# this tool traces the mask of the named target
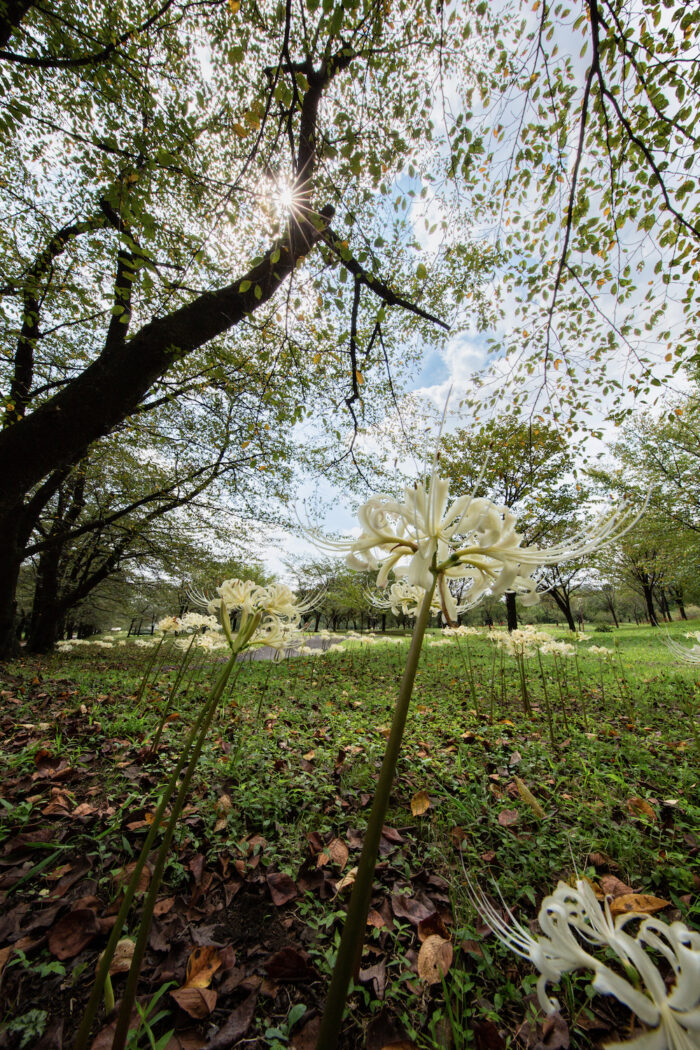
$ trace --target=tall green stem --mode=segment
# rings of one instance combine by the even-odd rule
[[[384,824],[425,631],[430,617],[430,607],[435,586],[435,582],[426,592],[413,631],[412,640],[404,670],[397,703],[369,818],[360,860],[320,1027],[316,1050],[336,1050],[340,1034],[344,1009],[351,979],[360,959],[373,886],[374,875],[382,831]]]
[[[126,1044],[142,961],[147,946],[152,916],[169,853],[172,840],[180,814],[189,791],[191,781],[216,710],[230,675],[236,663],[237,654],[234,653],[223,668],[205,708],[205,713],[176,798],[171,808],[171,812],[158,853],[141,916],[134,952],[120,1009],[111,1050],[123,1050]]]

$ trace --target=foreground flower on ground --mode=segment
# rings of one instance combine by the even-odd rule
[[[560,881],[554,893],[544,899],[537,919],[545,936],[535,937],[518,922],[506,907],[508,922],[481,893],[472,890],[474,902],[482,916],[500,941],[517,954],[530,960],[540,973],[537,989],[539,1002],[547,1014],[557,1011],[560,1005],[547,994],[547,985],[559,981],[563,974],[577,970],[592,970],[592,988],[600,994],[611,995],[631,1010],[651,1030],[625,1043],[607,1044],[608,1050],[697,1050],[700,1046],[700,934],[689,930],[682,922],[665,923],[662,919],[631,913],[612,918],[607,900],[600,906],[589,883],[578,879],[574,888]],[[590,952],[586,948],[608,950],[616,955],[625,977]],[[646,947],[662,957],[671,970],[674,980],[669,989],[660,970]],[[635,936],[628,933],[625,926],[639,922]]]
[[[516,518],[508,508],[469,494],[449,504],[449,482],[438,475],[436,453],[430,477],[405,489],[403,501],[382,495],[372,497],[357,511],[362,530],[358,538],[331,541],[316,529],[307,528],[307,533],[321,549],[334,553],[345,552],[349,567],[362,571],[377,571],[377,587],[386,587],[392,572],[405,577],[407,587],[422,587],[424,594],[416,620],[360,857],[357,873],[319,1030],[317,1050],[337,1050],[349,985],[361,956],[379,846],[423,641],[436,592],[443,614],[452,627],[458,612],[449,584],[452,579],[463,579],[462,596],[473,608],[487,593],[497,596],[510,592],[518,593],[525,604],[537,603],[535,569],[574,557],[579,558],[625,533],[639,517],[623,509],[605,516],[585,534],[557,547],[541,550],[533,546],[522,546],[522,535],[516,531]],[[523,678],[523,703],[529,711],[525,684]]]

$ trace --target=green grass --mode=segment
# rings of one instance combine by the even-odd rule
[[[552,657],[543,657],[548,697],[554,710],[554,747],[550,741],[538,660],[526,660],[527,688],[534,711],[525,717],[516,663],[493,658],[490,641],[469,638],[475,686],[473,695],[457,643],[424,648],[387,824],[400,830],[402,841],[379,864],[376,900],[400,891],[437,893],[426,878],[445,879],[440,906],[450,915],[456,959],[442,986],[422,987],[415,973],[416,928],[404,920],[370,932],[364,967],[382,957],[386,964],[385,1002],[421,1047],[440,1046],[447,1025],[456,1046],[474,1046],[474,1025],[492,1023],[510,1039],[531,1008],[532,970],[489,938],[482,938],[466,889],[467,877],[488,892],[499,891],[526,926],[546,894],[577,872],[596,879],[590,853],[607,854],[618,877],[636,889],[665,898],[687,924],[700,928],[699,882],[700,760],[697,741],[698,671],[680,664],[664,645],[664,630],[625,626],[612,634],[595,634],[579,648],[580,688],[573,661],[566,661],[557,680]],[[210,866],[223,856],[245,856],[252,836],[263,836],[259,872],[282,871],[297,879],[302,862],[310,860],[309,835],[349,843],[351,869],[381,756],[409,640],[401,642],[354,643],[321,656],[274,664],[245,662],[202,756],[190,819],[184,820],[168,871],[168,892],[187,888],[190,857],[201,852]],[[67,781],[71,806],[87,801],[104,809],[98,830],[71,823],[71,834],[56,842],[51,866],[39,866],[52,853],[41,850],[7,900],[35,902],[48,891],[46,877],[72,851],[86,850],[98,871],[99,894],[110,896],[114,872],[135,856],[140,836],[126,827],[155,804],[159,785],[212,675],[210,660],[175,703],[178,717],[167,725],[157,760],[136,783],[132,772],[155,729],[180,657],[165,652],[138,710],[133,702],[148,654],[143,650],[82,648],[73,654],[18,661],[6,669],[2,707],[5,728],[0,764],[5,770],[3,840],[44,825],[49,783],[39,779],[23,790],[42,751],[74,768],[100,772],[89,781]],[[287,907],[319,974],[322,999],[345,901],[310,890]],[[559,993],[577,1048],[597,1046],[589,1024],[595,1013],[580,982],[569,981]],[[356,990],[351,1024],[365,1026],[381,1006],[366,983]],[[603,667],[585,648],[590,644],[614,646],[620,657]],[[7,1009],[5,1024],[12,1024],[36,1004],[20,995]],[[515,777],[522,779],[546,813],[540,820],[518,793]],[[428,792],[431,806],[423,816],[413,816],[410,802],[419,790]],[[670,625],[679,642],[697,623]],[[233,803],[222,825],[219,800],[225,794]],[[283,1022],[271,1003],[268,1028]],[[264,1026],[254,1029],[264,1046]]]

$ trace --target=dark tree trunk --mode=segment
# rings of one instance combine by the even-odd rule
[[[12,35],[21,23],[32,4],[29,0],[4,0],[0,5],[0,48],[5,49]]]
[[[19,650],[16,628],[16,589],[24,553],[25,533],[18,521],[10,517],[9,521],[0,524],[0,660],[10,658]]]
[[[570,604],[569,595],[564,592],[560,592],[557,588],[551,588],[549,592],[567,621],[569,628],[572,632],[576,631],[575,623]]]
[[[665,590],[664,588],[659,588],[659,603],[663,614],[668,623],[673,621]]]
[[[516,602],[516,595],[512,592],[506,592],[505,597],[507,616],[507,628],[510,633],[518,628],[518,622]]]
[[[43,551],[39,560],[34,597],[27,639],[27,650],[33,653],[44,653],[51,650],[57,639],[60,622],[65,617],[65,610],[59,607],[59,567],[61,547],[53,546]]]
[[[651,626],[658,626],[659,624],[656,614],[653,599],[653,592],[652,587],[648,584],[644,583],[642,586],[648,620]]]

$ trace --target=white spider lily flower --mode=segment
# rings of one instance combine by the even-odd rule
[[[608,659],[612,658],[614,654],[614,650],[604,646],[593,645],[588,648],[587,652],[595,654],[602,659]]]
[[[454,627],[447,627],[443,628],[443,635],[450,637],[464,637],[474,635],[483,636],[484,631],[481,627],[462,625]]]
[[[313,529],[306,530],[320,548],[333,552],[345,552],[348,566],[361,571],[378,570],[377,587],[386,587],[390,573],[401,568],[408,585],[431,589],[436,578],[444,612],[449,622],[454,622],[446,581],[451,578],[469,580],[467,596],[470,605],[474,605],[488,592],[495,596],[510,592],[519,593],[524,604],[534,604],[539,600],[532,574],[541,567],[584,555],[621,536],[638,520],[639,514],[617,510],[603,517],[585,534],[575,537],[568,543],[545,549],[522,545],[522,535],[516,531],[516,518],[512,511],[487,499],[465,495],[449,504],[449,482],[438,475],[436,457],[430,478],[404,490],[403,502],[384,495],[373,496],[357,511],[362,532],[358,538],[332,541]]]
[[[414,618],[417,616],[425,594],[424,588],[417,585],[411,585],[405,578],[392,584],[386,594],[374,593],[367,589],[366,594],[367,599],[374,607],[382,609],[389,609],[397,617],[400,613]],[[436,613],[440,611],[441,607],[439,595],[434,594],[431,603],[431,612]]]
[[[541,654],[558,656],[568,658],[576,655],[576,649],[572,644],[562,641],[549,640],[540,645],[539,650]]]
[[[216,617],[212,615],[206,615],[195,612],[188,612],[179,619],[180,629],[196,631],[206,628],[210,630],[219,630],[219,623]]]
[[[160,620],[156,625],[156,629],[165,633],[178,633],[181,629],[181,624],[178,617],[168,616]]]
[[[667,647],[674,656],[688,664],[700,664],[700,645],[694,645],[689,648],[684,646],[677,642],[668,635],[664,640]],[[687,638],[700,640],[700,631],[693,633],[686,633],[685,637]]]
[[[559,981],[564,973],[576,970],[593,971],[592,987],[596,992],[613,996],[630,1009],[650,1030],[629,1041],[607,1045],[608,1050],[696,1050],[700,1047],[700,935],[679,922],[668,924],[657,918],[630,913],[612,919],[607,899],[601,908],[589,883],[578,879],[574,888],[560,881],[554,893],[544,899],[537,919],[545,936],[533,937],[506,908],[508,923],[482,894],[471,890],[474,903],[498,939],[513,951],[532,962],[541,974],[537,987],[538,1000],[547,1014],[558,1010],[559,1004],[547,995],[546,984]],[[613,950],[633,980],[620,975],[587,950],[586,947]],[[645,946],[662,956],[673,972],[675,983],[669,988]],[[639,920],[636,936],[630,935],[624,927]]]

